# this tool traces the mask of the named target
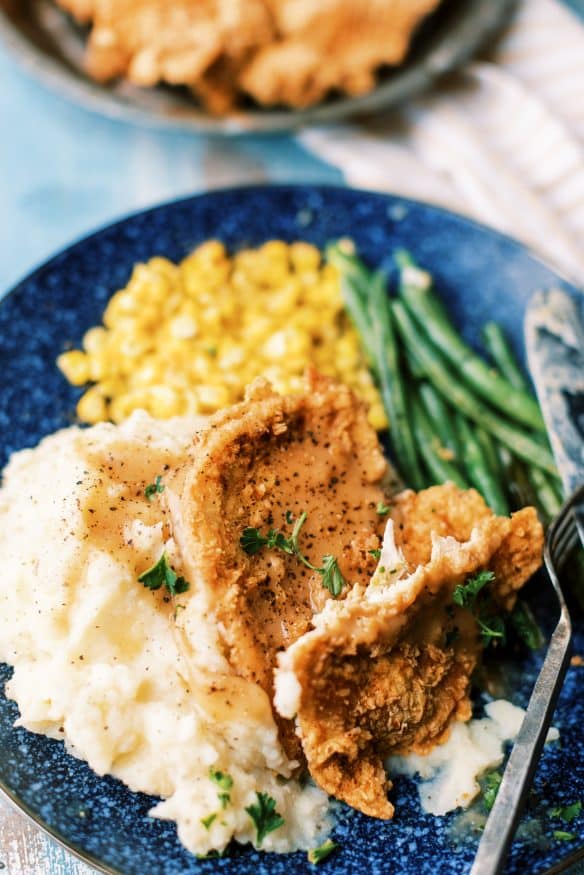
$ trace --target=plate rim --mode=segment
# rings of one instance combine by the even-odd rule
[[[584,295],[576,282],[528,246],[515,238],[465,215],[430,202],[404,197],[398,194],[331,184],[314,183],[298,184],[276,183],[232,186],[206,190],[178,198],[174,198],[140,209],[129,212],[80,236],[57,251],[28,272],[0,297],[0,308],[10,298],[26,291],[26,286],[71,253],[90,245],[92,240],[107,232],[120,228],[138,218],[144,218],[159,211],[182,206],[209,198],[239,195],[252,198],[255,193],[315,192],[325,197],[327,193],[360,195],[395,203],[416,209],[421,208],[455,220],[472,229],[493,238],[501,240],[520,250],[568,285],[571,293]],[[0,778],[0,796],[15,810],[75,857],[105,875],[124,875],[123,871],[101,861],[90,852],[77,846],[68,838],[42,820],[41,816],[17,795]],[[565,860],[561,860],[539,873],[545,875],[561,871]],[[581,859],[584,854],[584,847],[571,852],[569,858]]]
[[[270,182],[250,184],[244,183],[198,190],[188,194],[157,202],[149,206],[131,210],[99,224],[89,231],[73,237],[70,241],[47,257],[34,264],[23,276],[4,290],[0,289],[0,303],[20,291],[22,287],[70,253],[87,244],[104,233],[113,231],[138,218],[144,218],[157,212],[215,196],[224,197],[243,194],[251,195],[255,192],[286,192],[311,191],[324,194],[330,192],[337,194],[348,192],[365,197],[373,197],[395,201],[409,208],[430,210],[463,223],[475,230],[510,244],[522,251],[577,292],[584,296],[584,286],[561,265],[556,264],[523,241],[465,214],[432,202],[400,195],[399,193],[316,181],[312,183],[302,183]]]
[[[484,24],[467,39],[445,53],[440,45],[419,61],[398,68],[398,85],[393,94],[395,80],[376,86],[371,92],[355,97],[345,96],[331,103],[323,102],[307,109],[293,110],[242,110],[226,117],[214,117],[201,108],[200,117],[174,118],[151,111],[108,91],[87,76],[77,76],[56,58],[36,46],[14,25],[5,9],[0,4],[0,36],[10,54],[23,70],[27,71],[38,83],[54,93],[87,110],[123,123],[131,123],[149,128],[226,136],[235,136],[247,133],[272,133],[293,131],[310,124],[325,124],[390,109],[428,89],[441,77],[460,68],[507,26],[517,11],[519,0],[492,0],[483,4]],[[438,7],[432,14],[440,13]]]

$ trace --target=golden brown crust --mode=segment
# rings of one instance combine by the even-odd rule
[[[407,491],[396,499],[392,514],[397,543],[406,558],[409,575],[377,591],[374,582],[365,590],[357,586],[343,603],[329,603],[315,622],[315,627],[280,657],[280,680],[293,674],[299,687],[297,722],[311,775],[326,791],[370,815],[383,818],[391,817],[393,809],[387,800],[388,783],[382,767],[384,757],[395,753],[426,752],[447,736],[452,719],[470,719],[469,680],[482,651],[482,641],[473,614],[452,602],[454,588],[479,571],[489,567],[498,574],[491,593],[505,608],[512,605],[514,591],[524,583],[541,562],[542,529],[531,508],[507,518],[495,517],[478,494],[448,484],[415,494]],[[366,773],[367,787],[361,783]]]
[[[352,0],[252,0],[55,0],[80,21],[93,22],[85,64],[90,75],[102,82],[122,75],[137,85],[150,86],[160,82],[188,86],[215,112],[226,112],[245,94],[262,104],[306,107],[324,98],[333,89],[356,95],[372,89],[379,66],[399,64],[405,56],[411,37],[420,21],[436,7],[440,0],[366,0],[357,4]]]
[[[376,512],[377,503],[386,499],[380,483],[388,470],[375,433],[368,424],[365,409],[346,388],[311,373],[306,395],[285,397],[275,394],[264,380],[255,381],[245,401],[212,417],[208,426],[197,435],[191,462],[168,483],[163,496],[168,503],[174,536],[179,546],[186,574],[195,587],[203,588],[213,601],[228,659],[237,674],[260,685],[272,697],[275,655],[309,630],[314,612],[320,610],[331,596],[322,583],[322,577],[282,551],[263,549],[250,557],[240,546],[240,536],[246,527],[258,528],[264,535],[272,526],[290,535],[293,525],[285,518],[290,512],[296,520],[303,511],[308,514],[300,536],[301,547],[314,565],[320,566],[324,554],[334,554],[347,582],[343,597],[355,583],[367,583],[376,563],[369,551],[379,547],[384,522]],[[282,725],[289,754],[299,752],[292,724]]]

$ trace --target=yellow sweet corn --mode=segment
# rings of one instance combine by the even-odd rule
[[[344,311],[338,273],[331,264],[323,264],[320,251],[308,242],[269,241],[257,249],[245,249],[229,257],[222,242],[208,239],[178,265],[161,256],[135,266],[127,286],[114,294],[105,309],[102,325],[91,328],[83,337],[83,349],[67,351],[56,362],[69,382],[77,386],[94,383],[79,400],[77,411],[80,420],[91,423],[109,419],[119,422],[141,407],[160,419],[187,413],[211,413],[242,399],[246,385],[257,376],[267,376],[279,392],[301,392],[304,372],[309,365],[350,385],[368,405],[370,422],[379,430],[387,425],[379,395],[364,361],[359,340]]]

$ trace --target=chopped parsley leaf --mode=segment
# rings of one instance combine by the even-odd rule
[[[207,831],[209,830],[212,824],[217,817],[217,813],[213,813],[201,819],[201,823]]]
[[[376,513],[381,516],[387,516],[391,510],[391,506],[387,505],[382,502],[378,502],[376,509]]]
[[[481,781],[483,788],[483,793],[482,798],[487,811],[491,811],[495,801],[502,779],[502,775],[497,771],[493,771],[486,774]]]
[[[459,584],[454,590],[452,598],[455,603],[461,607],[473,608],[477,596],[486,584],[494,580],[495,576],[493,571],[485,570],[478,573],[475,577],[466,579],[463,584]]]
[[[494,639],[500,639],[504,642],[506,636],[505,623],[502,617],[496,616],[491,616],[487,617],[481,616],[476,617],[480,629],[484,645],[486,646]]]
[[[373,549],[368,551],[370,555],[371,555],[377,560],[379,560],[381,556],[381,549]]]
[[[341,594],[345,581],[339,567],[336,558],[332,555],[328,554],[323,557],[323,565],[319,572],[322,576],[322,583],[336,599]]]
[[[159,474],[155,479],[155,482],[147,485],[144,491],[144,495],[149,502],[151,501],[153,496],[158,493],[162,493],[166,487],[162,483],[162,478]]]
[[[316,865],[328,857],[333,851],[339,847],[337,843],[330,839],[319,846],[319,847],[309,850],[307,855],[309,863]]]
[[[169,593],[174,596],[185,592],[189,589],[190,585],[183,576],[179,577],[169,564],[166,552],[163,553],[159,560],[149,569],[139,575],[138,580],[146,587],[152,590],[158,590],[161,586],[165,585]]]
[[[289,525],[293,524],[294,518],[292,512],[293,511],[287,510],[285,514],[286,523]]]
[[[282,826],[285,822],[281,815],[277,812],[275,800],[268,794],[256,791],[257,802],[249,806],[245,809],[254,823],[257,835],[257,842],[260,847],[263,842],[264,838],[270,833]]]
[[[251,527],[245,527],[240,537],[240,546],[249,555],[255,555],[264,547],[271,549],[280,549],[289,555],[293,555],[306,567],[322,576],[323,587],[327,588],[335,598],[339,596],[346,582],[341,572],[336,558],[329,553],[322,558],[322,567],[314,566],[303,554],[298,543],[299,534],[307,518],[307,514],[304,510],[295,522],[291,536],[288,537],[276,529],[269,529],[266,536],[262,535],[259,529]],[[290,524],[293,519],[291,512],[286,511],[286,521]]]
[[[486,585],[495,579],[495,574],[489,570],[479,571],[474,577],[467,578],[464,583],[456,586],[453,592],[452,599],[455,604],[470,611],[474,616],[481,632],[483,643],[486,646],[495,639],[499,639],[504,643],[506,635],[505,623],[502,617],[490,614],[485,609],[485,601],[479,606],[479,597]]]
[[[225,809],[231,800],[231,794],[230,792],[233,786],[233,779],[229,774],[211,768],[209,771],[209,777],[219,788],[218,796],[222,809]]]
[[[557,840],[562,841],[573,841],[577,837],[575,833],[559,830],[555,830],[553,833],[553,837]]]
[[[582,810],[582,801],[577,801],[566,806],[560,806],[550,809],[549,813],[552,818],[557,818],[569,823],[570,823],[579,816]]]

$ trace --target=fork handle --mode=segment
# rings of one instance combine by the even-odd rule
[[[488,819],[469,875],[498,875],[502,870],[521,815],[525,797],[532,781],[555,706],[567,668],[570,655],[571,626],[569,617],[564,607],[551,639],[545,659],[535,684],[524,719],[510,755],[494,805]]]

